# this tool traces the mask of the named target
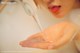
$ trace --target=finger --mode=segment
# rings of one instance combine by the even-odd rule
[[[37,33],[33,35],[32,35],[25,40],[29,40],[37,38],[40,38],[42,34],[41,33]]]
[[[35,43],[40,43],[46,41],[42,38],[41,34],[42,35],[41,33],[37,33],[37,34],[31,36],[27,39],[23,41],[20,42],[20,45],[24,47],[27,47],[33,45],[34,43],[37,44]]]
[[[24,47],[34,48],[47,49],[49,48],[47,47],[51,45],[48,45],[51,43],[44,41],[43,42],[41,41],[37,42],[36,40],[36,42],[30,41],[23,40],[25,41],[20,42],[20,46],[21,44],[23,48]]]
[[[37,42],[39,43],[33,43],[32,47],[35,48],[46,49],[50,49],[48,47],[50,43],[46,42],[39,42],[41,43]]]

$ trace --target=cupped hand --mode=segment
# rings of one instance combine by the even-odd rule
[[[47,28],[41,32],[33,35],[31,36],[27,39],[20,42],[20,45],[23,47],[38,48],[43,49],[48,49],[46,50],[52,49],[56,49],[64,45],[70,41],[76,32],[77,30],[74,24],[73,24],[69,22],[65,22],[67,21],[59,23],[58,23],[54,25]]]

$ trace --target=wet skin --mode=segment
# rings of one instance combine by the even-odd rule
[[[73,23],[65,21],[64,22],[58,23],[55,25],[53,25],[47,28],[41,32],[33,35],[31,36],[27,39],[20,42],[20,44],[22,47],[37,48],[50,50],[51,49],[56,49],[61,47],[68,43],[77,31],[77,28]],[[74,8],[74,4],[76,4],[76,0],[43,0],[43,1],[46,5],[46,6],[53,15],[57,17],[55,18],[62,18],[66,15]],[[77,34],[74,39],[79,40],[80,40],[80,36]]]
[[[60,23],[59,23],[55,25],[49,27],[43,31],[39,33],[35,34],[31,36],[27,39],[20,42],[20,44],[23,48],[24,47],[37,48],[50,50],[51,49],[55,49],[60,48],[60,47],[65,45],[65,44],[69,42],[75,33],[77,31],[75,26],[71,23],[67,22],[62,22]]]

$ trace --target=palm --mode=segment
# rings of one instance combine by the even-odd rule
[[[74,25],[68,22],[62,22],[60,23],[59,23],[50,27],[49,27],[43,31],[39,33],[33,35],[26,40],[20,42],[20,46],[21,45],[24,47],[39,48],[44,49],[54,49],[59,47],[67,43],[68,41],[69,43],[69,41],[73,36],[76,31],[76,29]]]

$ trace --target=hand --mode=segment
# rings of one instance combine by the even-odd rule
[[[48,49],[55,49],[60,47],[64,45],[70,41],[76,31],[77,31],[76,28],[72,23],[68,22],[62,22],[60,23],[59,23],[55,25],[49,27],[43,31],[39,33],[35,34],[31,36],[27,39],[23,41],[20,42],[20,45],[23,47],[28,47],[35,48],[46,49],[50,50]]]

